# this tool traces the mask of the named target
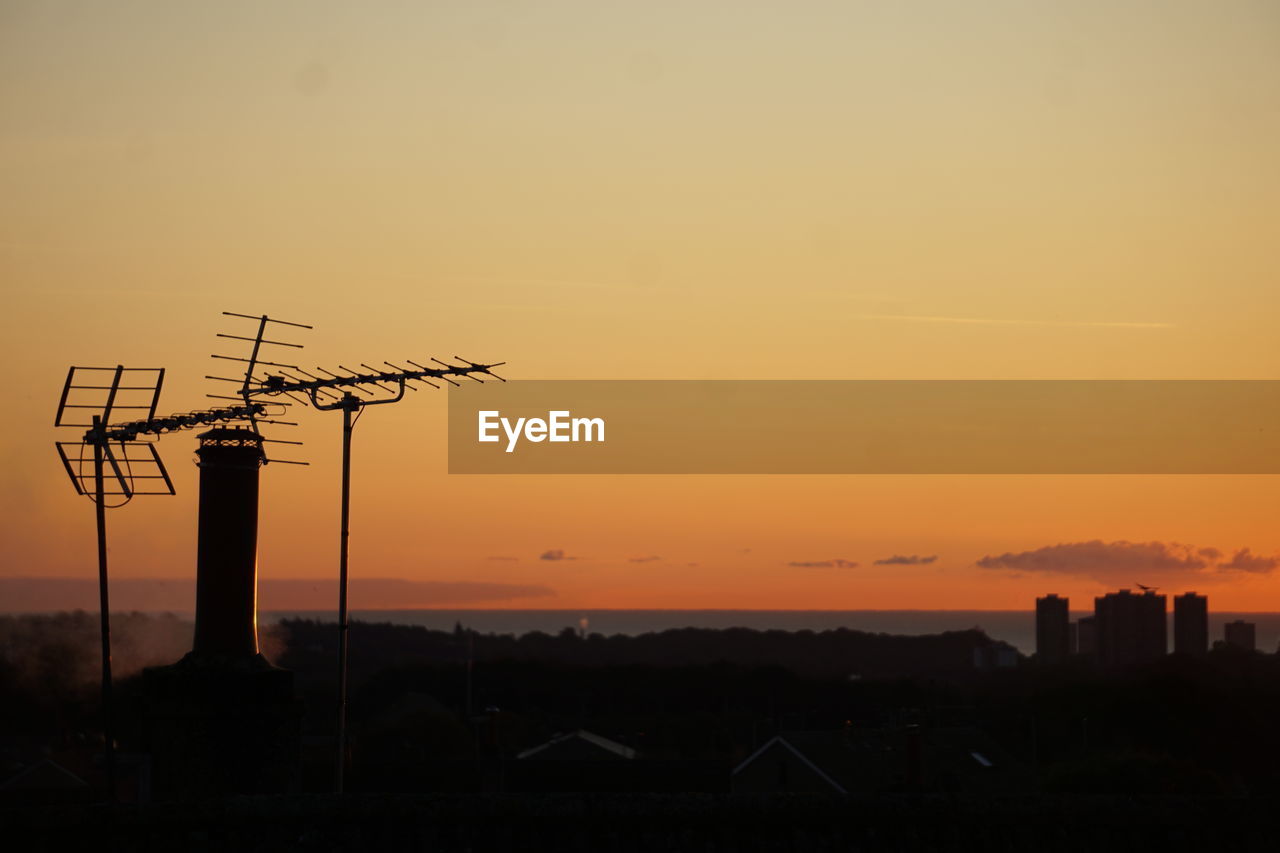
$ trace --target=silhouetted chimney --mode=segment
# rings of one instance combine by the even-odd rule
[[[200,475],[195,638],[192,652],[199,656],[247,657],[259,654],[256,628],[257,542],[259,470],[264,461],[261,435],[248,428],[217,427],[200,435],[198,452]]]
[[[257,541],[259,470],[264,462],[261,436],[253,429],[218,427],[199,435],[198,464],[200,470],[195,633],[192,651],[174,665],[147,669],[144,677],[147,706],[147,734],[156,799],[191,800],[234,795],[283,793],[295,788],[299,763],[301,706],[293,688],[293,673],[272,665],[259,652],[256,627]]]

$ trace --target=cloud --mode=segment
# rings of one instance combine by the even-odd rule
[[[549,561],[574,560],[579,558],[567,555],[563,549],[549,549],[541,554],[539,559]]]
[[[1274,570],[1280,563],[1280,559],[1272,557],[1253,556],[1250,549],[1246,547],[1237,551],[1229,562],[1220,564],[1218,569],[1240,571],[1252,573],[1266,573]]]
[[[1159,579],[1169,580],[1199,578],[1209,579],[1214,574],[1234,571],[1269,572],[1280,563],[1275,559],[1253,556],[1247,548],[1238,551],[1230,562],[1222,562],[1222,551],[1209,547],[1199,548],[1181,543],[1113,541],[1092,540],[1086,542],[1062,543],[1029,551],[984,556],[976,562],[977,567],[1028,572],[1086,576],[1105,583],[1127,586]]]
[[[813,561],[792,561],[786,564],[791,567],[810,568],[855,568],[859,565],[857,562],[843,559],[836,558],[827,560]]]
[[[922,556],[914,555],[905,556],[896,554],[887,558],[874,560],[874,565],[919,565],[930,564],[934,562],[938,559],[937,555]]]
[[[508,556],[499,555],[495,556],[489,556],[485,559],[493,561],[518,561],[519,558],[514,556]]]
[[[648,556],[634,557],[629,558],[629,562],[636,563],[643,563],[657,561],[661,559],[659,556],[653,555]]]

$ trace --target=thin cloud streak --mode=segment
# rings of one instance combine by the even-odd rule
[[[874,565],[925,565],[933,563],[938,559],[938,555],[932,555],[922,556],[913,554],[911,555],[902,555],[896,554],[887,558],[874,560]]]
[[[1116,321],[1061,321],[948,316],[932,315],[864,314],[859,314],[857,319],[876,320],[890,320],[915,323],[1015,326],[1029,326],[1079,328],[1120,328],[1153,329],[1176,328],[1175,324],[1163,322]]]

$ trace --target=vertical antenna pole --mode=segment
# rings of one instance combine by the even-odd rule
[[[246,370],[245,379],[241,391],[242,396],[247,397],[253,377],[257,364],[257,360],[266,327],[267,322],[269,318],[263,315],[260,319],[257,335],[256,335],[248,362],[249,366]]]
[[[107,547],[105,521],[104,448],[101,440],[94,440],[95,507],[98,559],[102,672],[102,700],[104,751],[108,800],[113,803],[117,798],[113,708]],[[96,414],[93,418],[93,428],[96,433],[102,428],[102,419]]]
[[[347,390],[342,398],[343,424],[342,469],[339,570],[339,655],[337,745],[335,790],[338,794],[344,791],[344,775],[346,760],[346,725],[349,627],[347,601],[348,579],[350,481],[351,440],[353,427],[352,413],[360,407],[360,401]]]

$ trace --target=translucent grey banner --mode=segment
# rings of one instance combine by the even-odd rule
[[[467,474],[1280,474],[1280,380],[895,380],[803,381],[525,380],[449,393],[449,472]]]

